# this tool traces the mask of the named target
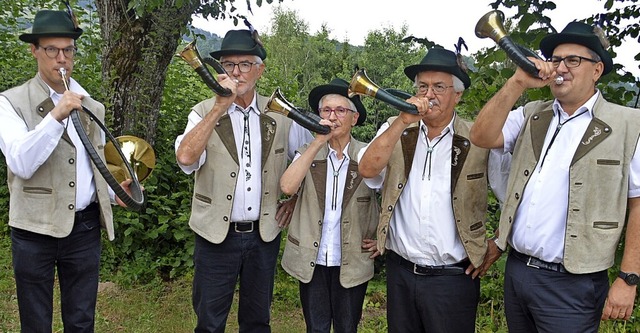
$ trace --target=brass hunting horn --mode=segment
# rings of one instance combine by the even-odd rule
[[[534,63],[530,61],[527,57],[533,57],[541,59],[536,53],[524,47],[513,42],[506,32],[503,26],[504,18],[504,13],[498,10],[492,10],[481,17],[477,23],[475,29],[476,36],[480,38],[490,38],[499,45],[498,46],[504,50],[509,58],[521,68],[532,76],[537,78],[539,73]],[[563,81],[563,76],[558,76],[555,83],[560,85]]]
[[[183,50],[176,55],[184,60],[197,72],[208,87],[215,93],[220,96],[226,97],[231,95],[231,90],[221,86],[213,76],[205,65],[206,64],[211,66],[219,74],[226,74],[226,73],[219,62],[212,58],[206,58],[203,60],[200,56],[196,47],[196,39],[187,44]]]
[[[401,91],[393,89],[382,89],[376,84],[366,75],[366,71],[362,69],[357,70],[352,79],[348,88],[348,94],[350,98],[356,95],[362,95],[369,96],[384,102],[392,106],[401,111],[413,114],[419,114],[416,106],[407,102],[400,98],[409,98],[411,95]]]
[[[266,107],[267,111],[279,113],[290,118],[308,130],[321,134],[328,134],[331,130],[329,126],[318,124],[322,118],[316,114],[296,107],[291,103],[285,99],[281,92],[279,86],[271,96],[268,101]]]
[[[120,185],[120,184],[111,173],[92,143],[83,126],[79,114],[79,110],[71,110],[70,117],[72,122],[89,156],[100,173],[108,184],[119,198],[130,208],[137,211],[142,210],[145,200],[140,181],[130,164],[125,162],[122,163],[126,170],[132,181],[129,187],[131,194],[129,195]],[[128,161],[116,140],[103,123],[89,110],[83,106],[83,111],[101,128],[104,133],[106,138],[114,145],[116,153],[122,161]],[[59,73],[61,76],[66,90],[69,90],[68,81],[65,68],[60,68]]]
[[[139,181],[141,182],[148,178],[155,166],[156,160],[155,152],[149,143],[139,137],[127,135],[116,137],[116,141],[119,145],[119,148],[127,159],[122,161],[113,142],[109,141],[105,146],[105,156],[108,168],[110,172],[119,183],[131,177],[127,170],[127,163],[131,166]]]

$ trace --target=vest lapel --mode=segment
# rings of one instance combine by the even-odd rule
[[[419,126],[414,126],[416,127],[407,128],[403,133],[400,140],[402,145],[402,149],[404,158],[405,179],[408,179],[412,164],[416,148],[418,138],[419,130]]]
[[[348,203],[355,192],[359,185],[362,180],[358,172],[358,163],[352,159],[349,162],[343,194],[342,208],[343,212],[346,208],[347,203]]]
[[[215,129],[223,144],[236,164],[239,165],[237,150],[230,116],[226,114],[219,119]]]
[[[464,137],[457,134],[453,134],[452,146],[451,169],[451,185],[452,193],[455,188],[465,162],[467,156],[470,149],[470,143],[468,139]]]
[[[553,111],[550,109],[537,113],[532,116],[530,121],[531,125],[531,137],[533,150],[535,157],[536,161],[540,161],[543,146],[547,131],[553,117]]]
[[[324,159],[317,159],[312,162],[310,171],[312,178],[313,183],[316,190],[317,200],[320,206],[320,211],[324,213],[325,207],[326,186],[327,166],[327,162],[326,158]],[[321,149],[320,153],[324,152],[324,156],[327,156],[325,149]]]
[[[261,166],[264,168],[267,159],[271,150],[272,145],[274,141],[277,125],[274,119],[262,112],[260,114],[260,122],[262,142],[262,162]]]
[[[611,133],[611,127],[603,121],[597,118],[592,118],[578,146],[572,160],[571,165],[572,165],[581,158],[585,155],[592,149],[607,138]]]

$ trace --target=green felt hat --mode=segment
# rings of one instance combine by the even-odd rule
[[[454,52],[441,48],[431,48],[419,64],[409,66],[404,69],[404,73],[412,80],[414,80],[417,74],[424,71],[436,71],[449,73],[460,79],[463,83],[465,88],[469,88],[471,82],[470,78],[464,70],[459,66],[456,55]]]
[[[209,53],[214,58],[219,60],[221,56],[230,55],[254,55],[259,56],[263,61],[267,56],[266,51],[259,41],[257,41],[249,30],[229,30],[226,34],[222,41],[220,50]]]
[[[354,97],[349,98],[348,91],[349,83],[343,79],[335,78],[328,84],[317,86],[311,90],[308,97],[308,101],[311,108],[315,113],[318,113],[319,104],[322,97],[329,94],[337,94],[345,97],[351,100],[354,104],[359,115],[356,126],[358,126],[364,123],[366,119],[366,110],[360,99],[356,94]]]
[[[69,13],[63,11],[43,10],[36,13],[31,31],[31,33],[20,34],[19,39],[28,43],[36,44],[41,37],[67,37],[77,39],[82,34],[83,30],[76,26]]]
[[[603,45],[603,42],[594,31],[594,27],[581,22],[571,22],[559,33],[549,34],[540,41],[540,49],[542,53],[546,58],[550,58],[553,54],[554,49],[559,45],[568,43],[581,45],[590,49],[599,55],[604,65],[603,75],[609,73],[613,68],[613,63],[611,55],[608,52]]]

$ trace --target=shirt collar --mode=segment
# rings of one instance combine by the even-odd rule
[[[328,155],[332,155],[335,157],[337,157],[337,150],[333,149],[327,142],[328,151],[329,149]],[[348,153],[349,145],[350,147],[350,142],[348,142],[343,149],[343,156],[344,156],[350,159],[350,157]]]
[[[600,92],[597,88],[596,91],[591,98],[587,100],[584,104],[575,111],[572,116],[579,115],[584,109],[588,110],[591,117],[593,117],[593,110],[595,103],[597,99],[600,95]],[[554,112],[554,116],[558,116],[562,115],[561,119],[565,119],[570,118],[566,113],[561,106],[559,101],[555,98],[552,107]]]
[[[251,103],[249,105],[246,109],[240,106],[234,102],[228,109],[228,113],[238,112],[242,112],[242,110],[248,110],[253,111],[256,115],[260,115],[260,112],[257,105],[257,94],[258,93],[254,92],[254,96]]]
[[[454,122],[457,116],[458,115],[454,112],[453,116],[449,124],[444,128],[443,129],[441,133],[445,133],[446,132],[452,135],[454,134]],[[428,134],[428,128],[422,119],[419,123],[421,130],[426,134],[424,135]],[[447,132],[446,130],[448,127],[449,131]]]

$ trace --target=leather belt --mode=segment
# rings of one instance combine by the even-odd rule
[[[238,222],[231,222],[230,225],[230,230],[239,233],[248,233],[252,232],[257,229],[257,227],[258,221],[242,221]]]
[[[80,211],[76,211],[75,214],[75,222],[82,222],[99,218],[100,213],[99,208],[99,206],[97,202],[92,202],[94,203],[89,204],[86,208]]]
[[[466,259],[458,263],[447,265],[425,266],[419,265],[403,258],[403,257],[392,251],[388,250],[387,258],[397,263],[405,269],[417,275],[426,276],[431,276],[458,275],[463,274],[470,263],[468,259]]]
[[[541,260],[535,257],[529,256],[516,251],[512,249],[510,252],[511,255],[517,259],[525,263],[529,267],[539,269],[543,269],[563,273],[569,273],[564,267],[561,263],[554,263]]]

